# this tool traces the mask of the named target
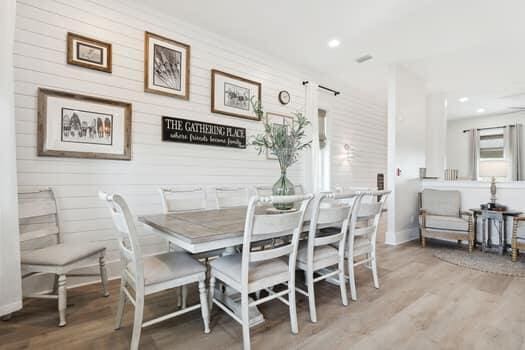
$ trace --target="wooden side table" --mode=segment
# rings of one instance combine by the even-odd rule
[[[481,215],[482,223],[482,231],[481,250],[485,252],[490,251],[496,251],[501,255],[503,255],[507,248],[507,236],[506,219],[510,217],[513,218],[519,216],[520,212],[511,210],[499,211],[476,209],[471,209],[474,214],[474,221],[477,222],[477,217]],[[497,226],[499,242],[495,246],[492,241],[492,226]]]

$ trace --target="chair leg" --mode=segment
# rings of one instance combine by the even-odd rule
[[[137,295],[136,298],[135,305],[134,320],[132,334],[132,338],[130,348],[132,350],[138,350],[139,348],[140,339],[143,320],[144,296],[142,295]]]
[[[355,282],[354,265],[353,257],[348,257],[348,269],[349,281],[351,293],[351,298],[353,301],[357,300],[356,286]]]
[[[423,236],[421,236],[421,244],[422,248],[425,248],[426,246],[426,238]]]
[[[373,279],[374,288],[379,289],[378,274],[377,270],[377,266],[375,252],[371,254],[372,258],[371,262]]]
[[[468,243],[468,247],[469,253],[472,253],[474,245],[474,241],[473,240],[469,240]]]
[[[241,298],[241,318],[242,322],[243,342],[243,350],[250,350],[251,346],[250,335],[250,330],[249,307],[249,298],[247,293],[242,293]]]
[[[339,282],[341,294],[341,300],[343,305],[346,306],[348,305],[348,299],[346,285],[346,281],[344,273],[344,259],[340,259],[338,266],[339,272]]]
[[[176,287],[175,292],[177,295],[177,308],[181,308],[182,306],[182,287]]]
[[[213,308],[213,299],[215,290],[215,286],[216,278],[213,276],[211,276],[209,280],[209,311],[210,315]]]
[[[121,282],[121,284],[119,298],[117,309],[117,314],[116,319],[115,330],[116,330],[120,329],[122,321],[125,306],[127,299],[127,297],[124,291],[126,284],[125,280],[122,277]]]
[[[59,326],[62,327],[66,325],[66,316],[67,300],[66,279],[66,275],[64,274],[60,274],[58,280],[58,302],[59,320],[60,318]]]
[[[181,287],[182,299],[182,309],[185,309],[187,306],[187,296],[188,292],[186,284]]]
[[[105,264],[105,257],[103,253],[99,258],[99,266],[101,278],[101,282],[103,291],[103,296],[108,298],[109,294],[107,290],[107,281],[108,283],[107,270]]]
[[[295,282],[294,278],[289,281],[288,290],[288,296],[289,310],[290,316],[291,332],[294,334],[298,334],[298,325],[296,307],[296,299]]]
[[[316,323],[317,321],[316,309],[315,300],[315,296],[313,276],[313,271],[305,271],[306,276],[307,290],[308,294],[309,308],[310,318],[311,322]]]
[[[204,280],[203,281],[199,281],[198,285],[200,297],[201,311],[203,319],[204,325],[204,332],[206,333],[210,333],[209,322],[210,324],[209,303],[208,296]]]

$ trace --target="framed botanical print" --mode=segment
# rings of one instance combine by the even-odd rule
[[[149,32],[145,32],[145,72],[144,83],[146,92],[172,96],[184,99],[189,99],[190,75],[190,46]]]
[[[116,101],[65,92],[46,89],[38,89],[38,112],[37,151],[39,156],[109,159],[122,160],[131,160],[131,129],[132,107],[130,103]]]
[[[67,60],[68,64],[76,65],[82,67],[101,71],[111,73],[112,71],[112,45],[108,43],[76,34],[72,33],[67,33]]]
[[[212,70],[211,93],[211,112],[254,120],[261,120],[254,111],[250,100],[255,97],[255,100],[261,100],[261,83],[250,80],[214,69]]]
[[[293,127],[294,122],[294,118],[291,116],[267,112],[266,115],[266,123],[274,129],[279,128],[284,128],[286,133],[288,133],[289,128]],[[266,153],[267,159],[275,160],[279,159],[275,155],[270,153],[267,148]]]

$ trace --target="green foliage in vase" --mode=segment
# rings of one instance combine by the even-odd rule
[[[305,141],[306,136],[305,129],[310,123],[302,113],[298,112],[294,113],[295,119],[293,125],[285,125],[284,120],[282,125],[269,124],[263,117],[264,111],[260,101],[251,99],[251,103],[255,113],[263,122],[265,132],[254,136],[250,143],[257,150],[259,155],[268,150],[269,153],[277,157],[281,171],[284,172],[293,164],[298,161],[300,152],[310,147],[312,141]]]

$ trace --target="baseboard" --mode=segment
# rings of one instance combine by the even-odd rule
[[[16,302],[5,305],[0,306],[0,316],[3,316],[19,310],[22,309],[22,302],[21,300]]]
[[[419,235],[419,227],[415,227],[395,232],[386,232],[385,237],[385,244],[390,245],[398,245],[414,240],[418,239]]]

